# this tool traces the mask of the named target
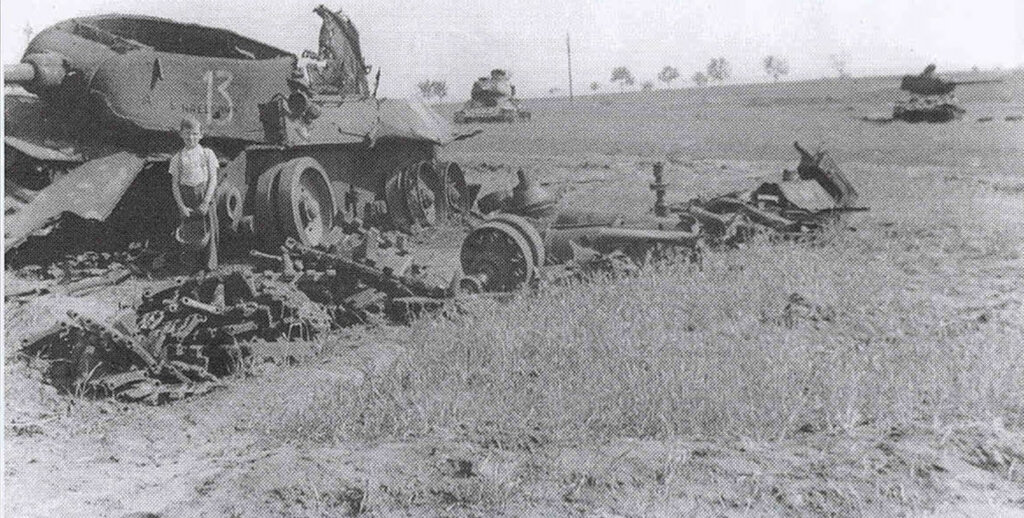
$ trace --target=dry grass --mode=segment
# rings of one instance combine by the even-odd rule
[[[871,84],[852,100],[818,102],[831,94],[822,83],[634,95],[581,100],[571,110],[556,100],[538,102],[530,125],[497,125],[444,151],[480,175],[498,177],[493,165],[535,168],[541,180],[601,177],[605,182],[572,185],[570,199],[591,208],[638,214],[650,208],[649,162],[668,159],[668,179],[687,197],[691,188],[714,194],[751,179],[742,172],[717,168],[717,159],[775,173],[795,163],[790,142],[826,143],[873,210],[851,221],[857,232],[841,231],[814,245],[757,243],[745,250],[707,255],[701,264],[650,267],[636,277],[597,279],[581,286],[549,288],[502,305],[483,302],[403,328],[366,330],[338,339],[320,363],[268,370],[203,398],[154,409],[58,396],[22,365],[6,365],[6,514],[99,515],[149,509],[163,516],[329,516],[357,512],[370,515],[603,515],[898,516],[935,511],[943,501],[994,504],[957,515],[983,516],[1020,508],[1024,453],[1024,239],[1020,142],[1024,124],[1009,122],[872,126],[855,119],[863,111],[886,107]],[[970,106],[971,115],[1020,113],[1022,80],[986,96]],[[7,318],[20,334],[43,325],[60,305],[43,299]],[[805,104],[762,102],[767,92],[800,97]]]
[[[997,419],[1018,426],[1024,423],[1024,328],[1003,299],[992,299],[991,292],[1020,291],[1020,270],[1003,285],[985,268],[1021,260],[1019,215],[1000,211],[1019,201],[980,186],[920,180],[912,183],[922,199],[895,221],[890,198],[906,198],[894,179],[882,179],[867,189],[881,210],[856,233],[839,232],[817,245],[760,242],[739,251],[708,254],[699,265],[650,266],[636,277],[599,279],[577,286],[549,288],[506,304],[477,303],[465,314],[426,319],[415,324],[408,353],[383,370],[369,370],[359,388],[337,385],[314,391],[306,407],[270,413],[262,420],[274,435],[330,440],[411,436],[435,433],[500,437],[514,445],[541,437],[580,441],[605,438],[740,437],[774,440],[807,431],[899,427],[921,422],[936,426]],[[808,303],[790,304],[793,293]]]

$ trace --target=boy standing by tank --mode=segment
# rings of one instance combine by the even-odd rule
[[[203,244],[200,255],[202,269],[208,271],[216,269],[218,265],[217,243],[219,236],[216,212],[212,204],[217,185],[218,160],[213,151],[199,145],[202,135],[201,124],[195,118],[187,117],[181,121],[179,134],[183,141],[183,148],[171,158],[169,168],[172,184],[172,193],[181,215],[181,223],[177,235],[179,241],[187,244],[182,235],[190,229],[200,228],[205,238],[198,241]],[[188,263],[194,262],[194,253],[187,250],[188,259]]]

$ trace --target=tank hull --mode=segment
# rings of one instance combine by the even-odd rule
[[[943,123],[961,119],[966,112],[958,103],[947,101],[934,101],[930,103],[902,103],[898,104],[894,107],[892,119],[896,120],[900,120],[911,123],[927,122],[930,123]]]
[[[455,113],[454,118],[454,122],[458,124],[477,122],[504,122],[509,123],[517,121],[531,120],[531,113],[523,108],[520,103],[509,100],[505,100],[493,106],[485,106],[475,101],[471,100],[466,103],[461,110]]]

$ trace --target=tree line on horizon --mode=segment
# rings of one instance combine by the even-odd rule
[[[731,64],[725,57],[717,57],[710,60],[703,70],[695,71],[690,77],[691,82],[698,87],[703,87],[712,82],[717,82],[721,84],[731,77]],[[762,66],[766,74],[776,82],[790,73],[789,61],[782,57],[773,55],[763,57]],[[616,66],[612,71],[610,82],[618,85],[621,92],[636,84],[637,80],[629,68],[625,66]],[[657,75],[657,80],[665,84],[665,88],[671,88],[673,82],[681,77],[679,69],[667,64]],[[847,70],[848,57],[844,54],[831,54],[830,59],[833,68],[841,78],[849,77]],[[649,91],[654,89],[654,81],[647,80],[641,83],[641,91]],[[594,81],[590,85],[590,90],[596,92],[601,88],[601,82]]]
[[[704,87],[713,81],[722,84],[732,76],[732,65],[724,56],[710,59],[703,70],[695,71],[689,78],[696,87]],[[776,82],[790,72],[788,60],[777,55],[767,55],[762,60],[762,66],[766,74]],[[444,80],[427,79],[416,84],[423,99],[437,99],[441,102],[448,94],[447,85]],[[610,82],[618,85],[621,92],[637,84],[637,79],[627,66],[617,66],[612,69]],[[657,74],[656,79],[670,89],[673,82],[682,77],[678,67],[667,65]],[[833,68],[841,79],[850,77],[847,68],[849,57],[845,54],[831,54],[830,59]],[[640,81],[640,91],[652,91],[655,85],[653,80]],[[596,80],[589,84],[590,91],[597,92],[603,85]],[[548,94],[555,95],[562,93],[562,88],[553,87],[548,90]]]

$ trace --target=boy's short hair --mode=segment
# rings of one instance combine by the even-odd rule
[[[195,118],[190,116],[186,116],[181,120],[180,127],[180,131],[190,131],[195,130],[202,131],[201,123]]]

